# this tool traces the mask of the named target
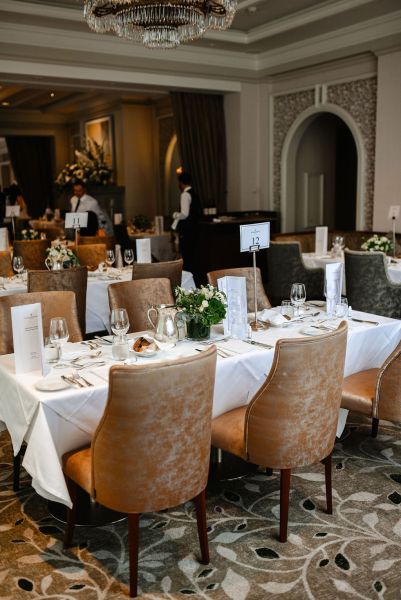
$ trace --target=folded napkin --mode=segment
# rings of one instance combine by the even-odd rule
[[[259,319],[264,322],[268,322],[276,326],[281,325],[285,323],[288,323],[288,319],[287,319],[282,315],[273,309],[264,309],[260,315],[259,314]]]
[[[342,286],[343,264],[339,262],[327,264],[325,270],[325,282],[326,308],[327,312],[330,314],[334,313],[336,304],[340,302]]]

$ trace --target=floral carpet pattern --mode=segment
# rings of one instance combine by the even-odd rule
[[[141,519],[139,569],[141,596],[150,600],[196,598],[223,600],[252,600],[276,597],[292,599],[335,599],[352,598],[384,600],[401,597],[401,427],[387,423],[382,424],[377,439],[370,438],[370,423],[350,418],[343,437],[335,446],[333,476],[334,515],[325,514],[324,473],[321,464],[298,470],[292,476],[288,542],[282,545],[277,539],[279,508],[279,477],[276,471],[271,477],[259,471],[241,479],[211,484],[207,492],[207,503],[211,562],[207,567],[197,562],[198,544],[194,511],[191,503],[161,513],[144,515]],[[127,599],[128,565],[126,522],[95,528],[76,528],[73,548],[62,550],[63,526],[49,515],[46,502],[33,491],[29,484],[29,478],[23,471],[20,493],[12,492],[12,456],[8,434],[4,431],[0,437],[0,600],[38,599],[88,600]]]

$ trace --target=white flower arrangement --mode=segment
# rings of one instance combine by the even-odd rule
[[[63,245],[59,244],[47,249],[48,258],[52,263],[57,262],[61,262],[64,268],[79,266],[79,262],[77,257],[70,249]]]
[[[226,307],[227,303],[225,294],[217,290],[218,289],[208,283],[206,286],[201,286],[200,289],[186,290],[178,285],[175,289],[176,301],[176,305],[182,309],[186,313],[190,315],[198,315],[205,325],[209,326],[220,322],[226,316]]]
[[[56,179],[56,185],[63,188],[72,185],[78,181],[82,181],[86,183],[105,185],[112,183],[112,170],[105,161],[104,151],[102,146],[90,138],[85,141],[84,147],[80,150],[75,150],[75,156],[76,160],[73,164],[67,163],[59,174]]]
[[[33,240],[40,239],[40,232],[32,229],[22,229],[21,232],[21,240]]]
[[[390,239],[386,236],[382,236],[375,234],[367,240],[361,245],[361,249],[372,252],[376,251],[380,251],[386,253],[388,253],[392,248],[392,243]]]

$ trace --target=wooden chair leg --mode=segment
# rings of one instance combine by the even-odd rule
[[[199,495],[194,498],[194,500],[196,511],[198,534],[201,552],[202,564],[209,564],[209,555],[208,540],[207,531],[206,512],[205,489]]]
[[[77,506],[77,501],[78,485],[73,481],[66,476],[66,481],[68,490],[71,498],[72,504],[72,508],[67,508],[67,518],[65,530],[64,543],[65,550],[71,546],[75,525],[76,520]]]
[[[375,418],[372,418],[372,427],[371,436],[374,438],[376,438],[378,433],[379,423],[379,419]]]
[[[139,514],[128,514],[129,550],[129,587],[130,597],[137,597],[138,573],[138,560],[139,538]]]
[[[327,508],[326,512],[329,514],[333,514],[332,497],[332,452],[326,458],[321,461],[324,465],[325,469],[325,478],[326,498],[326,502]]]
[[[15,492],[19,491],[20,487],[20,475],[21,463],[22,449],[20,449],[18,453],[13,458],[13,489]]]
[[[280,474],[280,529],[279,538],[280,542],[286,542],[287,540],[288,519],[289,505],[290,484],[291,476],[291,469],[281,469]]]

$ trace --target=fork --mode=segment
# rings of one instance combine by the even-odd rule
[[[82,386],[85,387],[93,387],[93,384],[86,379],[82,376],[75,370],[73,370],[72,375],[73,379],[79,384],[80,383],[79,380],[80,380],[86,384]]]
[[[70,363],[73,364],[79,363],[82,360],[95,358],[99,356],[101,356],[100,355],[102,351],[100,350],[96,351],[98,352],[91,353],[83,356],[77,357],[76,358],[71,360]]]

